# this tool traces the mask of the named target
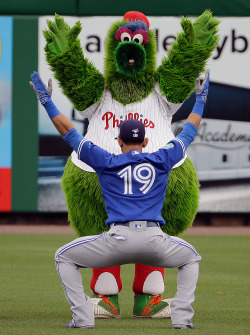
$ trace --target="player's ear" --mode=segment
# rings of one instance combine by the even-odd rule
[[[117,136],[117,140],[120,147],[122,148],[123,144],[123,141],[118,137]]]
[[[142,144],[143,149],[144,148],[148,145],[149,139],[147,138],[145,138]]]

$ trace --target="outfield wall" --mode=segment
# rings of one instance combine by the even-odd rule
[[[123,1],[109,0],[104,1],[96,0],[40,0],[36,1],[32,0],[12,0],[8,1],[1,1],[0,6],[0,15],[54,15],[55,12],[61,15],[83,16],[104,15],[110,16],[123,14],[127,11],[136,10],[152,16],[169,16],[192,15],[196,16],[203,12],[205,8],[211,9],[216,16],[250,16],[250,4],[249,0],[239,0],[235,1],[219,0],[192,0],[194,1],[178,0],[173,1],[165,0],[166,1],[158,0],[136,0],[138,1],[130,0]]]
[[[37,68],[38,64],[38,50],[37,46],[38,32],[37,18],[26,18],[0,17],[1,26],[2,28],[0,33],[1,45],[0,74],[1,86],[7,91],[4,95],[2,89],[0,93],[1,100],[0,102],[3,107],[7,104],[11,107],[9,111],[2,107],[2,117],[0,125],[0,133],[3,129],[8,129],[12,139],[2,139],[1,146],[5,147],[7,141],[11,142],[9,166],[11,172],[7,177],[3,168],[7,168],[4,163],[0,163],[0,211],[37,211],[37,194],[38,190],[37,183],[38,130],[37,101],[35,97],[31,95],[30,88],[28,84],[31,71]],[[10,74],[7,78],[1,67],[2,65],[6,70],[5,63],[9,57],[13,60],[9,65],[9,70]],[[0,162],[2,162],[8,153],[1,151]],[[4,118],[9,114],[8,123]],[[6,80],[8,80],[9,86],[4,85]]]

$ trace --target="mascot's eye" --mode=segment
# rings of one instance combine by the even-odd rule
[[[143,36],[141,34],[137,34],[133,36],[133,41],[139,44],[142,44],[143,42]]]
[[[131,37],[129,33],[125,32],[122,33],[120,38],[121,42],[127,42],[131,41]]]

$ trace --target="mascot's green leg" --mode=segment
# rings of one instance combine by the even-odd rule
[[[66,165],[62,179],[62,188],[65,194],[65,197],[68,210],[68,218],[72,228],[74,229],[79,236],[86,236],[99,234],[108,229],[105,223],[107,219],[104,203],[99,184],[99,181],[96,173],[87,172],[82,170],[73,164],[70,157]]]
[[[162,212],[162,215],[167,224],[162,227],[164,232],[168,233],[170,235],[177,235],[183,232],[189,228],[192,224],[198,210],[199,202],[199,184],[196,172],[194,167],[191,161],[187,158],[183,164],[179,167],[175,169],[171,170],[169,177],[165,200]]]
[[[80,236],[92,235],[99,234],[108,229],[105,223],[107,217],[97,175],[94,173],[84,171],[73,164],[70,157],[66,165],[62,180],[62,187],[66,197],[66,202],[68,210],[68,216],[71,226],[76,232]],[[188,229],[192,224],[198,209],[199,191],[199,184],[195,170],[191,161],[187,158],[181,166],[172,170],[169,176],[168,186],[162,214],[167,224],[162,228],[165,232],[171,235],[177,235]]]

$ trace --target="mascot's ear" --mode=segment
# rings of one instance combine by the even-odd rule
[[[148,31],[149,30],[149,26],[150,26],[149,22],[147,18],[143,13],[135,11],[132,11],[125,13],[123,20],[124,18],[124,20],[132,22],[133,21],[139,21],[137,20],[145,22],[147,26]]]

